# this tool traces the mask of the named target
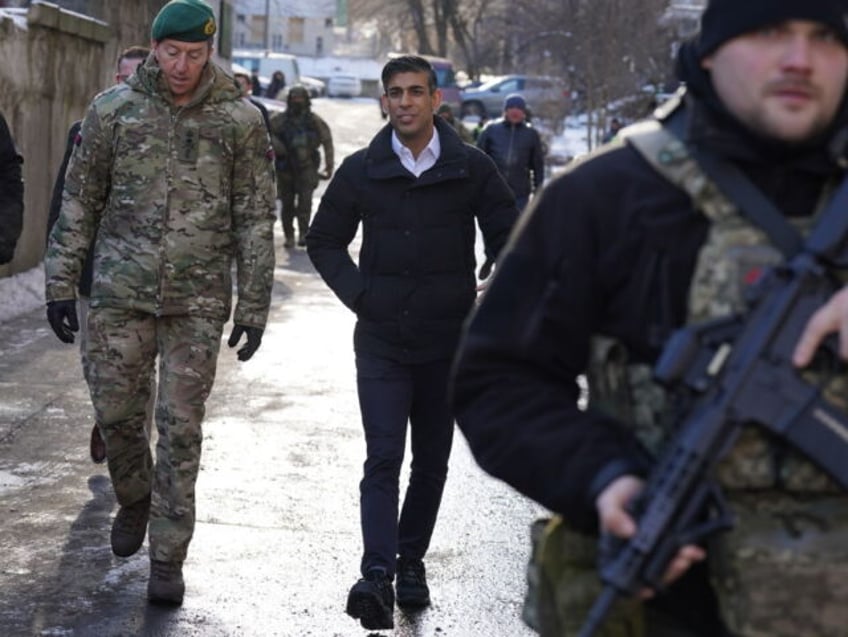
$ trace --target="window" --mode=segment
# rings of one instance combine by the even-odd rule
[[[289,42],[295,44],[301,44],[304,42],[305,20],[304,18],[294,17],[289,17]]]
[[[502,92],[507,93],[519,91],[523,88],[522,86],[523,82],[516,78],[511,78],[504,81],[498,86],[498,90]]]

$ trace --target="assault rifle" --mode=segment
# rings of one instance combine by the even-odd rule
[[[768,270],[757,285],[748,313],[676,331],[668,341],[655,368],[655,379],[668,386],[684,387],[694,395],[693,405],[658,459],[646,481],[645,488],[629,509],[639,528],[629,540],[602,538],[599,569],[604,588],[583,624],[579,637],[593,637],[618,596],[632,596],[644,587],[661,590],[663,574],[680,548],[732,527],[735,521],[715,479],[715,467],[732,447],[744,426],[755,425],[764,428],[802,453],[843,488],[848,490],[848,416],[822,397],[821,386],[807,381],[792,363],[792,353],[810,316],[842,286],[830,272],[848,266],[848,179],[838,189],[798,256]],[[829,339],[817,354],[821,362],[830,362],[832,371],[838,364],[834,339]]]

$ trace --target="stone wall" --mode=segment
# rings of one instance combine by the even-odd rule
[[[11,264],[0,266],[0,276],[26,270],[38,264],[42,258],[45,242],[46,221],[52,186],[64,149],[69,125],[75,119],[81,117],[89,100],[103,84],[105,47],[112,34],[104,23],[61,11],[53,5],[33,3],[29,9],[7,10],[0,14],[0,58],[5,62],[0,67],[0,108],[10,127],[18,149],[24,158],[23,173],[25,185],[24,229]]]

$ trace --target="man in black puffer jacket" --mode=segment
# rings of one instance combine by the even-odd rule
[[[487,257],[496,260],[517,217],[514,199],[492,161],[475,147],[462,143],[452,126],[434,114],[442,99],[432,67],[422,57],[406,56],[393,59],[383,68],[383,108],[391,120],[367,147],[346,158],[327,188],[307,236],[307,252],[318,271],[340,300],[358,316],[354,336],[359,400],[367,446],[367,458],[360,487],[364,552],[361,562],[361,578],[350,591],[346,611],[369,630],[393,627],[394,594],[391,582],[397,572],[397,603],[403,607],[422,607],[430,603],[423,561],[436,520],[446,476],[453,433],[453,416],[448,408],[447,381],[461,326],[475,299],[475,223],[482,229]],[[400,470],[409,420],[413,460],[409,484],[398,520]],[[357,266],[347,249],[362,223],[362,243]]]
[[[477,142],[478,147],[492,158],[514,194],[519,212],[525,208],[532,193],[536,192],[541,188],[544,178],[544,149],[538,132],[526,121],[527,107],[524,98],[519,94],[509,94],[504,101],[504,116],[488,124],[482,131]]]

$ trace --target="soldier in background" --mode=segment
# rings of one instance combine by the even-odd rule
[[[294,222],[296,217],[298,226],[298,246],[306,246],[305,239],[310,223],[312,208],[312,197],[320,179],[330,179],[334,168],[334,152],[331,132],[325,121],[311,110],[311,100],[307,89],[299,84],[290,88],[287,98],[287,108],[284,112],[276,113],[271,117],[271,140],[276,156],[276,167],[278,196],[282,203],[281,218],[285,238],[284,247],[291,249],[295,245]],[[325,171],[319,172],[321,157],[318,148],[323,148]]]
[[[251,79],[246,73],[234,73],[233,77],[241,90],[244,98],[255,107],[259,110],[262,115],[264,121],[267,129],[270,131],[270,120],[267,108],[265,106],[261,101],[253,98],[251,90]]]
[[[16,245],[22,230],[24,205],[23,200],[24,191],[21,166],[23,159],[16,149],[10,132],[4,117],[0,113],[0,265],[8,263],[13,259]]]
[[[243,101],[231,78],[211,61],[215,20],[213,11],[203,0],[171,0],[158,13],[152,25],[152,54],[130,79],[98,95],[88,109],[67,171],[60,216],[51,233],[45,262],[48,321],[59,339],[71,343],[78,328],[75,297],[86,252],[96,233],[88,331],[89,384],[98,422],[106,442],[109,471],[120,508],[112,524],[111,547],[117,556],[131,556],[141,547],[149,523],[150,577],[146,594],[153,603],[182,604],[185,587],[182,572],[195,521],[195,484],[199,467],[205,404],[213,383],[223,327],[230,315],[232,302],[231,264],[236,260],[238,291],[230,348],[246,336],[248,342],[238,352],[239,360],[248,361],[259,348],[269,308],[273,273],[273,152],[259,111]],[[155,466],[144,430],[145,409],[157,355],[159,375],[155,418],[158,435]]]
[[[437,108],[437,114],[450,124],[455,129],[459,135],[461,140],[466,143],[474,143],[474,138],[472,134],[460,120],[456,119],[450,104],[444,102]]]

